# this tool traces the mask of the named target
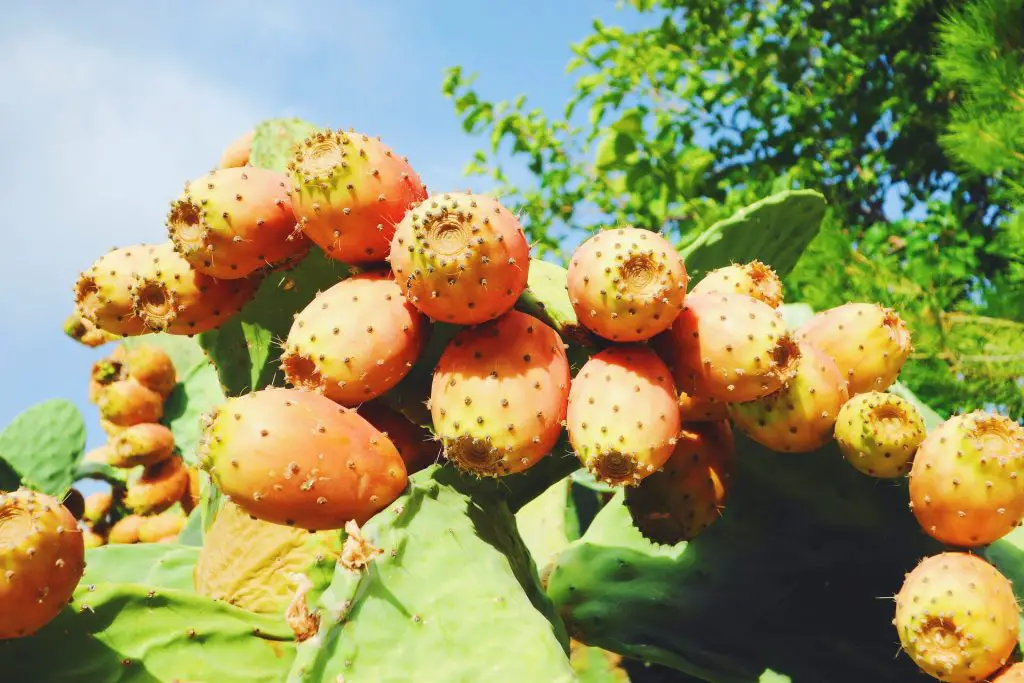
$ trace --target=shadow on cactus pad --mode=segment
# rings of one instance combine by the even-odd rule
[[[899,642],[891,623],[894,611],[893,596],[918,559],[944,549],[923,534],[907,507],[906,485],[867,478],[845,463],[835,445],[807,454],[780,454],[768,451],[738,434],[735,482],[722,517],[694,541],[671,546],[652,545],[637,532],[619,494],[596,518],[586,534],[558,556],[547,587],[572,636],[589,644],[669,666],[714,683],[756,683],[767,669],[787,675],[793,683],[848,682],[902,683],[915,678],[917,669],[907,657],[897,657]]]

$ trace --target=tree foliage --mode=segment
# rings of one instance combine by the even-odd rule
[[[506,202],[518,210],[538,250],[558,252],[587,232],[607,225],[632,224],[659,229],[682,243],[735,208],[783,188],[815,188],[824,193],[831,207],[823,230],[787,282],[789,297],[824,309],[856,295],[896,306],[910,321],[918,348],[904,378],[943,412],[994,404],[1016,415],[1024,414],[1024,327],[1005,318],[1024,320],[1024,297],[1015,296],[1024,250],[1014,182],[1019,183],[1020,101],[1021,21],[989,23],[994,11],[1005,20],[1024,0],[973,0],[973,5],[937,0],[823,0],[800,2],[737,0],[629,0],[629,9],[645,26],[631,31],[594,21],[592,34],[573,46],[574,93],[558,116],[530,107],[524,94],[511,101],[487,101],[461,67],[450,68],[444,86],[469,134],[487,134],[489,144],[469,163],[468,174],[490,176]],[[978,131],[993,138],[985,152],[968,143]],[[893,203],[914,212],[891,221]]]

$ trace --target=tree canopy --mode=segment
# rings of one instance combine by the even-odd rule
[[[1021,217],[1024,106],[1024,0],[975,0],[968,4],[935,0],[794,2],[741,0],[630,0],[622,11],[635,13],[644,26],[632,31],[594,21],[592,34],[572,46],[573,94],[557,115],[530,107],[526,94],[508,101],[487,101],[461,67],[450,68],[444,86],[468,133],[487,135],[490,143],[476,154],[467,172],[493,178],[504,201],[522,213],[525,228],[541,252],[563,253],[566,245],[600,227],[630,223],[659,230],[682,244],[734,209],[782,188],[811,188],[824,192],[830,207],[821,233],[787,280],[787,299],[825,308],[855,296],[895,306],[911,325],[917,349],[902,378],[943,413],[994,405],[1020,418],[1024,412],[1024,221]]]

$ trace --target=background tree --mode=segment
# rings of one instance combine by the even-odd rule
[[[450,69],[444,87],[469,133],[489,135],[490,145],[476,154],[467,172],[492,177],[505,200],[522,212],[524,224],[541,253],[562,253],[599,226],[629,223],[654,228],[683,243],[737,207],[779,189],[804,187],[822,190],[831,206],[820,234],[787,281],[788,297],[823,309],[855,296],[898,307],[913,329],[917,349],[903,380],[944,413],[986,405],[1024,416],[1024,324],[1024,301],[1018,296],[1023,249],[1015,189],[1021,186],[1013,134],[1020,122],[1019,82],[1022,69],[1021,0],[979,0],[959,12],[962,3],[923,0],[782,2],[711,0],[632,0],[627,3],[647,26],[633,32],[594,21],[594,33],[574,46],[569,71],[580,74],[560,118],[528,107],[525,95],[504,103],[485,100],[459,67]],[[970,137],[982,130],[993,138],[985,153],[971,147]],[[513,183],[519,161],[525,161],[527,181]]]

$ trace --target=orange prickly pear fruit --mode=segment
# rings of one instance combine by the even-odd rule
[[[164,400],[162,396],[132,379],[126,379],[113,382],[102,389],[96,399],[101,418],[115,426],[123,428],[143,423],[157,422],[163,415]]]
[[[287,381],[295,387],[316,391],[343,405],[353,407],[381,395],[392,388],[406,376],[421,354],[429,333],[429,322],[415,307],[408,303],[387,271],[363,273],[341,281],[315,297],[311,303],[296,316],[285,343],[281,363]]]
[[[84,543],[82,533],[73,515],[56,498],[24,488],[0,495],[0,605],[0,639],[12,639],[31,635],[55,618],[69,601],[84,572]]]
[[[796,332],[798,339],[809,341],[833,358],[840,370],[848,380],[851,395],[872,391],[884,391],[895,382],[912,349],[909,330],[896,312],[879,304],[865,303],[848,303],[818,313]]]
[[[407,213],[398,225],[392,242],[390,261],[393,274],[408,300],[431,319],[463,325],[473,325],[494,319],[510,310],[526,288],[530,262],[529,246],[524,232],[515,215],[494,199],[483,195],[452,192],[432,196]]]
[[[241,135],[230,143],[224,150],[218,163],[218,168],[226,169],[227,168],[244,167],[248,165],[250,158],[252,142],[255,135],[255,129],[251,129]]]
[[[799,348],[787,331],[786,325],[780,313],[763,302],[741,294],[690,295],[685,298],[683,309],[669,331],[656,338],[655,346],[672,369],[677,386],[690,396],[733,403],[753,400],[778,390],[795,375]]]
[[[647,346],[632,344],[609,348],[594,355],[582,367],[573,381],[569,396],[567,422],[570,443],[585,467],[598,479],[612,485],[636,485],[662,467],[674,450],[680,428],[677,394],[670,371],[662,360]]]
[[[247,277],[256,270],[284,261],[308,250],[310,244],[307,238],[297,230],[285,175],[263,168],[246,167],[217,170],[187,183],[183,192],[172,204],[166,220],[169,236],[175,248],[197,272],[227,280]]]
[[[339,131],[314,132],[300,144],[289,166],[292,206],[302,232],[321,248],[328,257],[350,264],[384,262],[388,257],[395,228],[411,206],[427,198],[427,190],[407,160],[397,155],[379,140],[359,133]]]
[[[926,533],[943,543],[964,547],[976,547],[988,544],[1008,534],[1024,518],[1024,428],[1009,418],[980,411],[952,417],[934,429],[918,447],[911,470],[909,492],[913,513]]]
[[[630,342],[646,340],[668,329],[682,308],[688,277],[683,261],[672,245],[658,233],[644,229],[629,227],[602,231],[582,243],[576,250],[570,260],[567,276],[567,283],[570,300],[580,323],[598,335],[613,341]]]
[[[163,396],[165,400],[173,390],[177,383],[176,371],[171,358],[163,349],[151,344],[138,344],[124,351],[121,363],[126,374],[141,384]]]
[[[125,504],[133,513],[144,515],[158,514],[168,509],[181,499],[189,485],[189,477],[185,466],[180,456],[172,456],[145,468],[141,477],[128,485]]]
[[[107,463],[116,467],[129,468],[141,465],[153,465],[172,456],[175,444],[173,434],[170,429],[160,423],[143,423],[129,426],[110,440],[112,455]]]
[[[436,367],[431,386],[430,407],[435,433],[442,443],[444,455],[459,468],[483,476],[500,476],[523,471],[533,466],[552,450],[561,434],[566,412],[570,381],[570,370],[563,343],[555,330],[529,314],[513,310],[496,319],[462,331],[449,342]]]
[[[171,509],[159,514],[143,518],[138,531],[139,541],[143,543],[153,543],[169,537],[176,537],[184,527],[187,517],[181,509]]]
[[[252,299],[263,276],[262,270],[243,278],[226,280],[215,278],[195,270],[183,256],[175,251],[174,244],[169,241],[152,248],[152,267],[135,279],[131,292],[133,314],[143,321],[145,333],[158,331],[179,335],[192,335],[218,327],[237,313]]]
[[[107,536],[107,542],[110,544],[131,544],[139,542],[139,529],[145,518],[141,515],[134,514],[132,515],[127,515],[111,526]]]
[[[152,245],[138,244],[111,250],[97,260],[79,276],[75,286],[75,303],[84,318],[100,329],[112,334],[122,336],[132,336],[144,334],[147,330],[145,321],[136,315],[133,306],[132,290],[140,275],[151,273],[154,267],[153,259],[156,255],[156,247]]]
[[[774,308],[778,308],[783,302],[783,285],[775,271],[769,266],[759,261],[755,260],[744,264],[735,264],[710,271],[692,288],[690,294],[697,295],[718,293],[723,294],[743,294],[759,300]]]
[[[407,484],[405,465],[391,441],[356,413],[318,394],[301,390],[272,387],[242,396],[230,398],[210,416],[200,447],[201,462],[219,488],[247,513],[266,521],[312,530],[342,528],[349,519],[362,524],[396,499]]]

